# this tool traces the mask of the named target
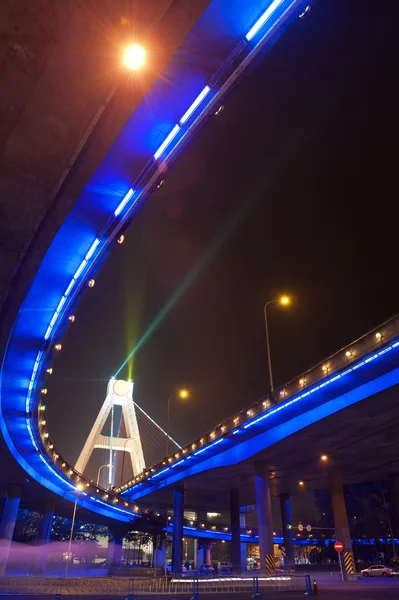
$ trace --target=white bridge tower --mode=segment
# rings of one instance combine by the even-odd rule
[[[133,400],[133,382],[112,379],[108,382],[106,398],[76,463],[75,467],[78,472],[83,473],[94,450],[98,448],[109,450],[109,458],[108,481],[110,487],[114,486],[114,470],[113,457],[115,451],[126,452],[130,455],[131,464],[134,475],[141,473],[145,467],[143,451],[136,417],[135,404]],[[114,427],[114,408],[116,404],[122,407],[122,413],[126,435],[126,439],[113,435]],[[110,413],[111,415],[111,425],[110,436],[103,435],[102,431]]]

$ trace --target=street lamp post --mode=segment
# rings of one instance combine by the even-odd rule
[[[101,466],[100,466],[98,470],[97,478],[96,482],[98,487],[99,484],[100,478],[100,476],[101,471],[104,467],[108,467],[108,469],[110,465],[109,464],[105,464]]]
[[[168,454],[169,442],[170,418],[170,407],[171,401],[173,398],[177,398],[184,399],[188,398],[188,391],[185,389],[180,390],[180,391],[178,396],[174,394],[169,397],[167,403],[167,427],[166,431],[165,450],[165,455],[167,458]]]
[[[271,304],[279,304],[285,306],[290,303],[290,298],[286,296],[282,296],[279,300],[272,300],[267,302],[264,306],[264,313],[265,329],[267,348],[268,362],[269,376],[270,390],[273,395],[274,389],[273,378],[271,358],[270,346],[268,326],[267,311],[267,307]]]
[[[68,549],[66,560],[65,571],[65,578],[67,578],[69,562],[71,553],[71,548],[74,528],[75,522],[76,513],[77,509],[78,493],[83,490],[83,485],[79,483],[76,487],[75,494],[75,499],[71,527],[69,540]]]

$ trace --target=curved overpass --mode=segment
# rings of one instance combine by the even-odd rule
[[[92,511],[118,520],[130,520],[134,513],[135,503],[105,492],[77,473],[57,452],[47,430],[42,401],[45,396],[45,379],[57,352],[62,350],[62,333],[73,319],[73,311],[83,292],[95,283],[93,277],[97,268],[148,196],[161,180],[167,167],[199,128],[217,111],[225,97],[254,58],[262,51],[270,47],[289,24],[300,15],[307,3],[300,0],[243,0],[233,3],[228,0],[215,0],[201,3],[206,8],[182,42],[146,96],[130,116],[116,141],[83,189],[54,236],[54,222],[48,220],[38,239],[46,250],[38,267],[30,265],[30,271],[20,269],[19,285],[4,314],[6,344],[1,371],[0,403],[2,436],[13,458],[31,478],[55,494],[74,502],[77,482],[82,484],[81,505]],[[188,54],[194,58],[189,64],[181,58]],[[180,24],[177,20],[171,24],[172,31]],[[18,297],[22,289],[24,297],[20,305]]]

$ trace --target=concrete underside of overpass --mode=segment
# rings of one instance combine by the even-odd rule
[[[6,499],[10,485],[16,484],[22,487],[20,509],[26,509],[40,513],[46,501],[53,501],[55,504],[54,514],[57,516],[71,518],[73,506],[71,502],[61,497],[42,486],[32,478],[28,477],[27,475],[10,456],[2,440],[0,440],[0,506]],[[78,507],[77,518],[79,520],[106,525],[113,524],[115,520],[109,519],[105,516],[89,511],[82,507]]]
[[[341,467],[345,484],[349,484],[386,479],[399,472],[399,439],[397,433],[399,425],[399,415],[396,409],[399,401],[399,386],[394,386],[364,400],[359,404],[338,412],[290,436],[269,448],[258,453],[250,460],[234,465],[207,471],[184,480],[186,508],[196,510],[229,511],[229,489],[239,488],[241,505],[255,504],[254,472],[253,461],[267,461],[269,465],[272,495],[287,493],[294,496],[304,491],[328,488],[327,466],[333,462]],[[141,506],[173,507],[173,489],[161,489],[138,501]],[[328,456],[328,462],[321,462],[320,457],[323,453]],[[299,486],[299,481],[303,481],[305,486]]]
[[[91,175],[101,162],[134,110],[140,103],[162,70],[211,0],[135,0],[87,0],[80,2],[73,0],[17,0],[0,3],[0,73],[2,82],[0,93],[0,357],[4,349],[15,315],[51,241]],[[142,73],[133,76],[121,66],[123,46],[136,40],[151,48],[151,64]]]
[[[96,170],[126,123],[208,4],[211,0],[135,0],[86,0],[80,3],[73,0],[15,0],[0,3],[0,72],[2,84],[0,92],[0,359],[3,354],[16,313],[51,241],[87,182],[88,177]],[[71,504],[62,500],[26,476],[12,458],[0,439],[0,495],[5,495],[10,483],[21,484],[24,488],[21,505],[39,510],[43,500],[53,499],[58,501],[56,513],[70,516]],[[150,48],[151,61],[149,67],[135,76],[123,69],[121,62],[124,45],[136,41]],[[92,522],[96,520],[95,514],[87,515]]]

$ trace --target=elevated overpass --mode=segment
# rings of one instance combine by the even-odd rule
[[[273,565],[273,525],[271,503],[272,496],[280,498],[284,543],[289,559],[293,560],[293,536],[287,526],[291,522],[289,499],[302,491],[330,487],[337,536],[344,542],[346,574],[350,578],[354,573],[353,554],[342,484],[378,480],[397,476],[399,472],[399,442],[397,436],[399,417],[397,407],[399,392],[399,315],[391,319],[277,390],[275,397],[264,399],[224,421],[200,438],[117,489],[122,497],[142,503],[147,501],[158,507],[174,504],[174,547],[179,548],[183,530],[184,505],[199,510],[230,510],[233,564],[240,564],[240,544],[243,540],[240,528],[240,505],[256,504],[261,558],[266,558],[266,564]],[[178,553],[175,568],[182,562]],[[221,527],[216,535],[224,535]]]
[[[84,489],[77,495],[82,509],[109,519],[131,521],[137,509],[134,502],[102,490],[75,470],[57,451],[48,431],[44,412],[45,382],[58,351],[62,351],[62,333],[73,321],[73,311],[85,290],[93,286],[95,271],[131,221],[145,200],[161,181],[167,168],[192,137],[220,107],[224,99],[256,57],[271,47],[290,24],[301,16],[307,3],[302,0],[243,0],[233,3],[228,0],[188,0],[184,6],[170,0],[156,0],[140,12],[142,36],[151,46],[163,49],[144,80],[106,79],[94,90],[86,85],[94,66],[91,61],[83,61],[79,79],[81,103],[73,104],[70,98],[71,80],[66,76],[76,55],[70,52],[82,35],[81,53],[86,56],[102,54],[104,40],[99,33],[98,20],[110,20],[116,47],[124,39],[108,12],[108,3],[92,2],[90,15],[59,8],[31,14],[32,7],[21,4],[21,15],[30,14],[29,28],[34,23],[36,33],[46,31],[51,42],[41,48],[40,60],[26,90],[9,88],[20,101],[23,93],[25,102],[19,111],[20,120],[3,132],[4,149],[5,193],[11,204],[26,214],[27,196],[36,200],[27,216],[19,221],[8,216],[4,239],[7,243],[2,260],[5,268],[1,291],[1,356],[0,404],[3,457],[9,466],[0,480],[4,493],[8,494],[0,534],[10,542],[17,509],[23,497],[61,498],[74,503],[78,485]],[[70,130],[67,144],[55,144],[56,134],[51,124]],[[138,16],[121,14],[123,3],[112,3],[119,23],[130,22]],[[37,55],[26,44],[12,43],[25,59]],[[62,108],[70,105],[69,128]],[[53,35],[55,23],[65,35]],[[109,73],[110,64],[105,61],[101,68]],[[181,59],[185,55],[192,57],[191,63]],[[51,181],[45,182],[51,170]]]
[[[310,488],[317,489],[325,477],[324,469],[320,469],[320,455],[328,454],[343,464],[349,480],[358,482],[377,478],[383,466],[391,474],[396,473],[399,466],[395,441],[396,416],[399,376],[399,315],[391,319],[277,390],[274,398],[267,397],[228,419],[162,462],[148,469],[116,490],[124,497],[138,502],[148,496],[161,495],[165,489],[184,483],[189,487],[204,500],[208,488],[214,498],[215,489],[221,490],[231,477],[245,481],[250,479],[252,462],[266,458],[274,465],[275,492],[290,493],[297,488],[298,472]],[[378,459],[373,458],[370,446],[378,435]],[[244,498],[244,504],[251,504],[251,494]],[[213,503],[210,497],[205,504]]]

